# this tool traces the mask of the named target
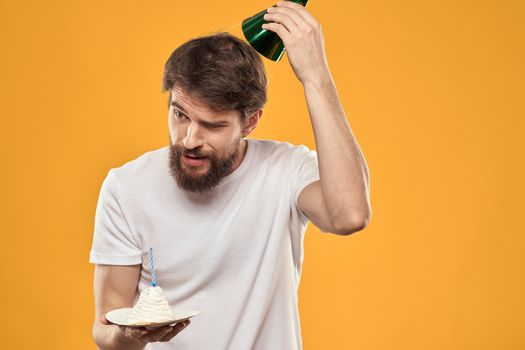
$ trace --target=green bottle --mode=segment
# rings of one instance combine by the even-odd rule
[[[258,51],[263,56],[273,61],[279,61],[284,53],[285,49],[284,44],[277,34],[268,30],[262,29],[262,25],[266,22],[263,17],[268,11],[264,10],[242,21],[242,29],[245,37],[252,47]],[[287,0],[306,6],[308,0]]]

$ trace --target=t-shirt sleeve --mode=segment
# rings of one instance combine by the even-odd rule
[[[134,265],[142,262],[140,249],[135,240],[125,216],[119,191],[117,179],[113,171],[109,171],[107,176],[102,185],[98,200],[95,217],[94,233],[92,249],[90,255],[90,262],[96,264],[119,265]]]
[[[299,210],[297,206],[297,201],[300,194],[306,186],[320,179],[317,154],[315,151],[310,150],[305,146],[301,146],[298,153],[298,158],[296,161],[296,165],[293,170],[292,195],[295,207],[298,209],[307,221],[306,215]]]

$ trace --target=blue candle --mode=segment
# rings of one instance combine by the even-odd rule
[[[154,267],[153,252],[151,246],[149,250],[150,263],[152,279],[152,285],[154,288],[157,284],[156,281],[156,277]]]

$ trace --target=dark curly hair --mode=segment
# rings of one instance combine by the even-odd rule
[[[214,110],[237,110],[241,112],[241,116],[245,117],[250,113],[263,107],[267,100],[267,94],[266,90],[267,82],[264,65],[258,53],[245,42],[230,34],[224,32],[192,39],[177,48],[171,55],[165,64],[163,80],[163,91],[170,91],[170,102],[171,100],[171,90],[175,86],[205,102]]]

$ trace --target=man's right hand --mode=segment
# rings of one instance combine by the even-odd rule
[[[190,319],[186,320],[180,321],[173,325],[168,325],[152,329],[148,329],[144,327],[136,327],[118,326],[115,336],[115,342],[123,344],[135,343],[139,346],[144,346],[148,343],[153,342],[168,342],[190,324]],[[100,323],[104,325],[111,325],[112,323],[108,321],[104,314],[100,318]]]

